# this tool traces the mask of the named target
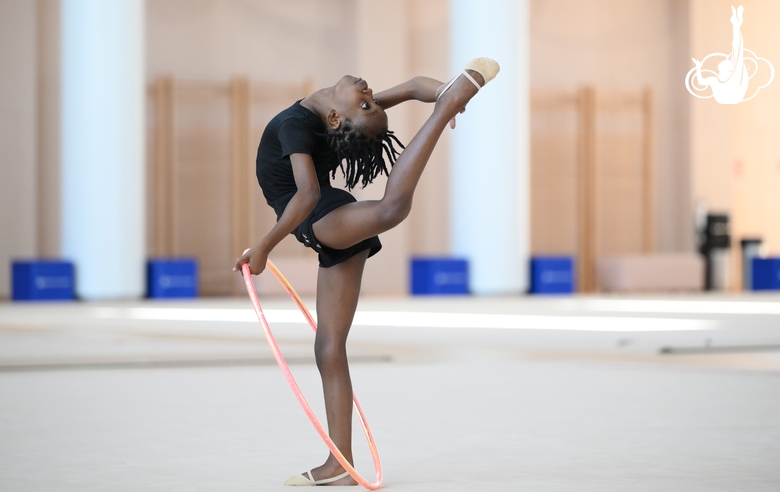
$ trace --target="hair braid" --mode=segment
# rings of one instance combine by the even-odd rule
[[[388,175],[389,171],[382,154],[386,154],[392,168],[400,154],[395,145],[405,148],[398,138],[390,130],[384,130],[375,135],[369,135],[361,128],[355,126],[347,119],[341,130],[329,132],[325,135],[332,149],[336,152],[339,165],[345,178],[348,189],[353,189],[359,182],[363,188],[369,184],[380,174]],[[336,169],[332,169],[332,176],[335,177]]]

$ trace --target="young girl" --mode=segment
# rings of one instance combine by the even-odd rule
[[[499,70],[498,64],[489,58],[477,58],[468,63],[462,72],[446,86],[434,79],[419,77],[375,95],[362,78],[344,76],[332,87],[319,90],[280,113],[266,127],[258,149],[256,173],[267,202],[277,213],[277,222],[270,232],[238,259],[233,271],[240,271],[243,264],[248,262],[252,275],[264,271],[269,253],[288,234],[293,233],[299,241],[319,254],[316,307],[318,327],[314,345],[316,362],[322,379],[329,435],[347,460],[353,464],[351,441],[352,419],[352,389],[346,351],[346,341],[357,306],[365,261],[382,249],[378,234],[397,226],[410,212],[414,192],[426,164],[444,128],[464,109],[466,104]],[[386,109],[409,100],[436,103],[432,114],[400,155],[395,146],[403,147],[388,129]],[[289,479],[285,485],[356,485],[330,453],[323,465]],[[330,177],[342,168],[349,189],[370,184],[380,173],[389,175],[383,199],[357,202],[348,191],[331,187]],[[389,173],[383,153],[393,167]]]

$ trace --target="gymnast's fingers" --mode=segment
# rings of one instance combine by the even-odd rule
[[[456,118],[454,117],[450,120],[449,125],[451,129],[455,129],[456,127]],[[465,112],[466,108],[464,106],[459,112],[459,114],[461,114]]]
[[[250,255],[248,254],[250,250],[246,249],[243,253],[241,257],[236,259],[236,263],[233,268],[233,272],[240,272],[243,276],[242,265],[249,262],[250,268],[251,271]]]

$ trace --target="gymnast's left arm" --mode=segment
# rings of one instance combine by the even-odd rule
[[[409,81],[376,94],[375,99],[378,105],[384,109],[387,109],[400,103],[405,101],[414,100],[431,103],[436,101],[439,94],[444,88],[445,84],[433,78],[421,76],[417,76]],[[454,116],[450,122],[450,127],[454,129],[456,125],[456,121]],[[459,112],[462,113],[465,111],[465,107]]]
[[[443,83],[435,79],[429,77],[417,76],[408,81],[388,89],[375,94],[375,98],[377,102],[383,109],[387,109],[403,102],[411,100],[415,100],[423,102],[435,102],[438,90],[443,86]]]

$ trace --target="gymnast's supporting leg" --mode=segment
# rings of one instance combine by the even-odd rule
[[[348,204],[334,210],[313,224],[314,233],[320,243],[335,249],[345,249],[363,240],[393,228],[405,219],[411,209],[413,194],[428,160],[445,127],[477,92],[477,88],[462,75],[436,103],[433,113],[398,158],[389,175],[384,195],[381,200],[369,200]],[[484,80],[478,72],[468,70],[480,85],[484,85]]]
[[[352,450],[352,422],[353,394],[347,359],[346,342],[358,302],[363,271],[369,250],[366,250],[346,261],[328,268],[319,268],[317,284],[317,308],[318,328],[315,341],[315,358],[322,378],[329,434],[334,443],[349,462],[354,465]],[[315,480],[337,476],[345,471],[333,455],[329,454],[327,461],[321,466],[312,470]],[[352,477],[348,476],[330,485],[351,485],[356,483]]]

